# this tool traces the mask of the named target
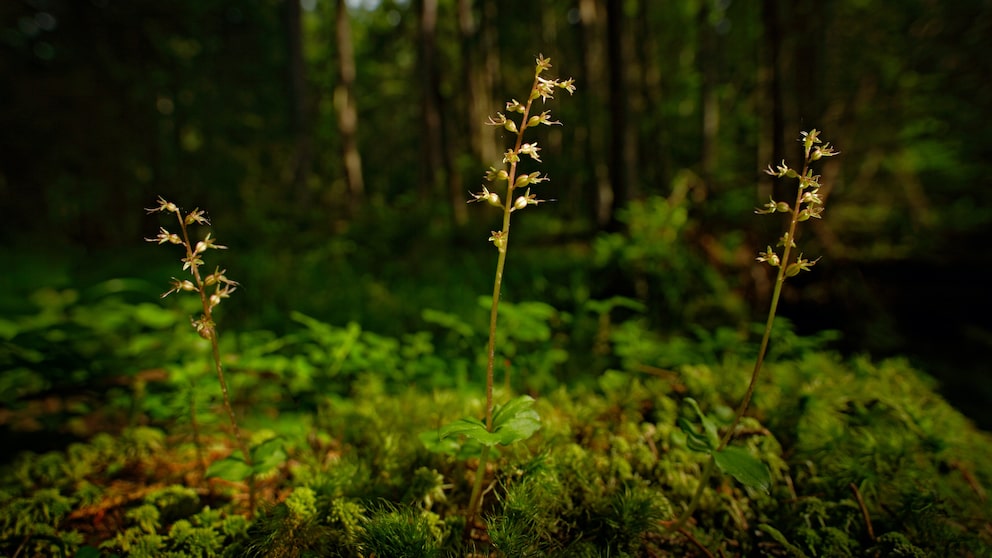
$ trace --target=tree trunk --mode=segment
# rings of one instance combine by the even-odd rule
[[[465,101],[464,109],[465,113],[463,133],[467,139],[474,158],[488,165],[495,163],[500,151],[492,130],[483,124],[490,113],[498,109],[492,99],[492,93],[488,86],[492,81],[486,74],[487,68],[484,60],[487,55],[473,7],[473,0],[458,0],[457,6],[462,59],[462,79],[464,90],[462,97]]]
[[[599,12],[596,0],[579,0],[578,7],[581,26],[581,44],[585,47],[582,51],[585,80],[588,84],[585,99],[585,112],[588,116],[588,122],[584,123],[580,133],[585,136],[586,150],[585,159],[592,170],[590,195],[594,221],[598,227],[606,227],[613,219],[614,195],[609,168],[606,142],[603,131],[603,125],[611,125],[607,118],[602,117],[604,103],[608,102],[609,90],[606,84],[607,77],[605,56],[603,52],[603,18]]]
[[[760,129],[758,143],[758,159],[763,165],[776,163],[786,156],[784,138],[785,128],[782,98],[781,63],[783,35],[778,0],[763,0],[761,16],[763,23],[763,55],[759,65],[758,86],[764,93],[759,107],[760,121],[765,123]],[[759,200],[765,200],[773,194],[774,182],[769,178],[763,178],[759,183]]]
[[[306,82],[306,65],[303,52],[303,32],[300,2],[296,0],[288,0],[284,2],[285,10],[285,19],[288,43],[288,57],[289,82],[291,93],[291,130],[295,143],[295,150],[293,161],[291,190],[299,207],[306,208],[310,198],[307,182],[312,171],[313,153],[313,136],[308,117],[310,105]]]
[[[609,97],[610,132],[609,167],[610,184],[612,188],[612,195],[608,208],[603,208],[608,212],[602,216],[603,222],[614,228],[618,225],[616,221],[617,209],[627,202],[628,179],[627,164],[627,108],[626,59],[624,55],[624,44],[622,27],[623,13],[622,0],[606,0],[607,73]]]
[[[716,33],[712,23],[710,2],[700,2],[697,24],[698,41],[696,58],[697,70],[701,78],[700,97],[701,120],[700,153],[700,175],[705,184],[712,189],[713,172],[718,161],[719,104],[716,90],[719,53],[716,44]]]
[[[440,80],[437,57],[437,36],[438,4],[437,0],[420,0],[419,57],[420,64],[422,115],[421,132],[423,136],[421,174],[422,186],[429,195],[448,199],[456,222],[460,221],[460,215],[467,217],[463,199],[456,205],[450,191],[445,193],[446,171],[443,124],[442,101],[439,89]]]
[[[337,113],[348,198],[347,208],[354,213],[364,196],[364,183],[361,160],[357,138],[358,117],[354,87],[356,72],[350,29],[350,23],[345,0],[336,0],[335,22],[338,62],[337,82],[334,92],[333,101]]]

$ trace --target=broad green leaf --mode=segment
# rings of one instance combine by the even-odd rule
[[[531,396],[523,395],[512,400],[496,410],[493,417],[494,433],[499,434],[499,443],[506,445],[529,438],[540,428],[540,416],[533,407],[535,401]]]
[[[438,432],[441,438],[457,435],[463,435],[478,442],[483,445],[492,446],[499,444],[506,445],[528,438],[540,428],[540,418],[538,414],[533,408],[534,398],[525,395],[514,399],[499,407],[493,413],[493,432],[487,431],[484,421],[474,418],[463,418],[440,428]]]
[[[442,437],[440,429],[434,430],[421,432],[418,437],[425,447],[430,451],[437,453],[442,453],[450,455],[455,455],[459,452],[460,445],[456,439],[449,437]]]
[[[428,450],[435,453],[441,453],[455,457],[457,459],[462,460],[474,457],[478,457],[481,453],[482,445],[473,439],[468,439],[461,443],[456,437],[442,437],[440,429],[420,433],[418,437]]]
[[[250,449],[253,465],[253,471],[256,473],[265,473],[277,467],[286,461],[287,457],[283,445],[283,440],[279,437],[274,437]]]
[[[753,488],[758,488],[766,492],[770,491],[771,482],[770,473],[764,463],[754,457],[743,448],[731,446],[712,453],[716,463],[722,472],[729,474],[746,486]]]
[[[455,435],[464,435],[470,438],[478,441],[484,445],[494,445],[499,442],[496,433],[487,430],[483,421],[475,418],[462,418],[439,429],[440,436],[444,438]]]
[[[252,474],[252,468],[241,458],[233,455],[214,462],[207,468],[206,474],[206,478],[211,478],[215,477],[234,482],[242,481],[247,478]]]

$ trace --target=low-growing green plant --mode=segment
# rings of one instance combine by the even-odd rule
[[[181,259],[183,271],[188,271],[191,279],[172,278],[172,287],[162,295],[163,298],[173,293],[192,292],[198,295],[203,313],[197,318],[191,318],[191,323],[198,335],[211,343],[212,362],[221,391],[224,406],[232,428],[234,441],[240,453],[214,462],[204,472],[205,477],[215,476],[229,480],[238,481],[247,480],[249,501],[249,516],[253,514],[256,504],[256,490],[255,475],[272,469],[286,458],[278,440],[267,440],[261,444],[250,448],[240,428],[229,394],[228,385],[223,371],[217,326],[213,316],[214,309],[237,288],[238,283],[228,278],[225,270],[216,267],[214,272],[207,274],[201,272],[204,254],[210,249],[226,249],[208,233],[204,239],[193,243],[188,230],[191,225],[210,225],[204,211],[197,208],[184,214],[176,204],[159,197],[157,207],[147,209],[149,213],[171,213],[177,217],[180,233],[176,234],[161,226],[155,238],[145,239],[150,242],[180,245],[186,252]],[[191,395],[190,416],[199,463],[204,466],[199,428],[196,418],[195,397]]]
[[[526,130],[543,125],[549,126],[562,123],[552,120],[550,111],[543,111],[539,114],[531,114],[534,101],[552,99],[557,88],[574,93],[575,87],[572,79],[562,80],[545,78],[541,75],[552,67],[550,59],[538,54],[532,86],[524,103],[514,99],[506,103],[506,113],[519,113],[519,121],[498,111],[486,124],[499,127],[516,135],[513,147],[505,151],[500,168],[492,166],[484,177],[492,184],[506,183],[504,197],[484,185],[481,192],[473,193],[470,202],[484,202],[501,210],[503,215],[502,228],[491,233],[489,240],[499,250],[490,309],[489,334],[487,357],[484,421],[474,418],[463,418],[438,430],[437,437],[442,439],[454,435],[463,435],[481,446],[478,455],[479,459],[467,512],[466,535],[470,534],[476,516],[481,507],[483,493],[482,488],[491,449],[495,445],[507,445],[530,437],[540,426],[540,418],[533,409],[533,398],[523,395],[502,406],[494,405],[493,392],[499,306],[503,276],[510,237],[511,213],[547,202],[531,192],[531,186],[550,180],[538,171],[529,173],[523,172],[519,167],[522,157],[527,155],[532,161],[541,162],[538,142],[524,143],[524,137]],[[523,194],[517,195],[517,190],[524,190]]]
[[[687,436],[690,449],[709,455],[696,491],[687,508],[673,526],[680,529],[694,512],[715,466],[747,486],[768,491],[771,481],[767,467],[744,449],[729,445],[750,405],[767,351],[772,333],[781,291],[786,279],[808,270],[819,260],[807,260],[801,251],[797,256],[793,253],[797,246],[795,241],[799,223],[821,217],[823,201],[819,194],[819,175],[814,174],[811,165],[822,158],[836,156],[839,152],[819,138],[819,130],[813,129],[809,132],[803,131],[799,140],[803,144],[804,158],[801,172],[792,169],[784,161],[774,169],[769,165],[766,173],[778,178],[786,177],[798,180],[796,197],[793,203],[772,199],[762,208],[755,210],[757,214],[787,213],[790,218],[786,232],[780,237],[776,249],[769,246],[755,258],[778,270],[764,331],[746,391],[729,426],[722,435],[718,435],[715,421],[706,416],[692,399],[688,400],[702,425],[702,431],[697,431],[687,419],[681,419],[680,425]]]

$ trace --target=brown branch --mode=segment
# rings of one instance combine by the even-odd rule
[[[852,481],[849,486],[857,502],[865,521],[869,537],[871,541],[875,542],[875,536],[869,513],[863,499],[857,486]]]

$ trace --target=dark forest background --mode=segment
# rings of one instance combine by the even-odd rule
[[[777,235],[781,223],[752,214],[779,187],[760,171],[772,162],[799,163],[799,131],[816,128],[843,153],[820,164],[827,211],[800,239],[806,255],[823,259],[786,289],[783,312],[801,333],[839,330],[838,350],[875,356],[906,355],[940,380],[943,392],[988,429],[992,401],[990,299],[992,112],[992,2],[985,0],[680,0],[430,0],[346,2],[342,0],[172,0],[10,0],[0,3],[0,251],[5,259],[0,304],[4,313],[28,312],[30,293],[40,286],[80,289],[115,276],[145,278],[163,289],[176,264],[165,251],[143,242],[163,223],[143,211],[160,195],[186,208],[205,207],[227,252],[215,256],[243,286],[224,308],[221,327],[284,329],[294,308],[339,324],[354,319],[369,329],[396,334],[422,328],[425,307],[463,315],[480,314],[476,299],[490,288],[495,253],[486,241],[497,214],[465,202],[508,139],[481,123],[511,98],[526,94],[538,52],[552,58],[554,76],[575,77],[578,92],[548,105],[564,126],[541,130],[543,169],[551,178],[540,194],[556,200],[516,219],[505,292],[509,301],[541,300],[567,312],[617,294],[644,301],[652,326],[661,332],[704,331],[761,320],[772,280],[753,256]]]

